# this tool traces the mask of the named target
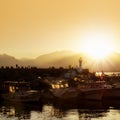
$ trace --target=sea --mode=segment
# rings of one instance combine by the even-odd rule
[[[113,100],[97,101],[80,101],[77,103],[72,102],[70,103],[59,102],[54,104],[50,102],[42,103],[43,102],[35,103],[14,103],[6,101],[2,101],[0,104],[0,120],[119,120],[120,118],[120,100],[115,100],[111,99]]]
[[[103,73],[110,76],[115,75],[120,75],[120,72],[105,72]]]

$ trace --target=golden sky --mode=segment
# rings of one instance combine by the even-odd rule
[[[112,46],[114,50],[120,51],[120,0],[0,0],[0,54],[6,53],[7,54],[12,55],[18,58],[25,57],[33,58],[45,53],[47,53],[59,50],[66,50],[81,51],[83,46],[87,45],[88,43],[92,44],[96,41],[102,42],[100,43],[105,44],[108,48]]]

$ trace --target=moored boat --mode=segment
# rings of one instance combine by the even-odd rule
[[[2,94],[2,98],[5,100],[15,102],[35,102],[40,100],[40,93],[38,91],[34,90],[31,90],[27,91],[20,91],[13,93],[9,92],[9,93]]]
[[[53,101],[57,102],[61,101],[59,102],[65,101],[63,102],[67,101],[68,102],[77,101],[80,93],[76,87],[73,87],[69,86],[68,81],[66,79],[62,78],[57,78],[54,80],[53,78],[52,82],[48,83],[51,85],[51,89],[50,87],[49,92],[47,90],[46,94],[44,91],[44,96],[42,97],[45,97],[47,93],[50,93],[46,96],[50,96],[48,97],[52,98]]]
[[[111,87],[107,87],[106,83],[104,82],[106,81],[99,81],[101,80],[97,81],[93,81],[93,80],[89,82],[85,82],[83,83],[78,85],[78,89],[82,92],[83,98],[89,100],[102,100],[104,94],[107,89],[111,89]]]
[[[96,88],[94,89],[81,89],[82,95],[83,93],[83,98],[87,100],[102,100],[103,96],[105,90],[103,89]]]
[[[77,89],[75,88],[67,87],[69,88],[67,88],[53,89],[52,92],[55,97],[61,100],[70,100],[77,99],[79,95],[79,93]]]
[[[115,99],[120,99],[120,84],[119,83],[115,85],[113,85],[112,89],[107,89],[109,90],[105,91],[103,98],[106,99],[110,99],[108,98]]]
[[[39,101],[40,99],[40,91],[35,90],[31,90],[30,85],[30,83],[29,82],[25,82],[11,81],[6,81],[4,84],[4,88],[6,91],[1,95],[2,99],[9,101],[16,102],[32,102]],[[7,90],[8,88],[8,92]]]

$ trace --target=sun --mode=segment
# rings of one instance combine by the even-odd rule
[[[95,59],[100,60],[100,59],[104,59],[109,55],[112,53],[114,47],[113,46],[113,42],[112,44],[111,39],[108,35],[104,34],[100,34],[96,33],[94,34],[90,34],[86,36],[82,47],[82,51],[86,53],[86,55],[90,56]]]
[[[103,59],[109,55],[112,51],[111,47],[109,47],[107,43],[102,43],[100,42],[96,43],[95,40],[92,44],[91,42],[86,44],[83,49],[85,49],[83,51],[89,56],[90,56],[95,59]]]

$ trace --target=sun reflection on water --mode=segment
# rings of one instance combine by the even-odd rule
[[[28,108],[33,105],[29,104],[27,105],[29,106],[25,106],[25,104],[16,105],[16,106],[10,104],[9,106],[0,106],[0,120],[24,120],[22,119],[27,120],[119,120],[120,116],[120,110],[114,107],[110,106],[107,108],[95,107],[90,108],[90,106],[93,106],[90,101],[89,106],[89,108],[87,105],[86,109],[84,105],[83,108],[79,108],[72,106],[72,108],[63,108],[63,107],[62,103],[60,106],[55,106],[51,104],[46,104],[42,106],[42,110],[37,108],[40,106],[38,105],[36,105],[30,109]]]

